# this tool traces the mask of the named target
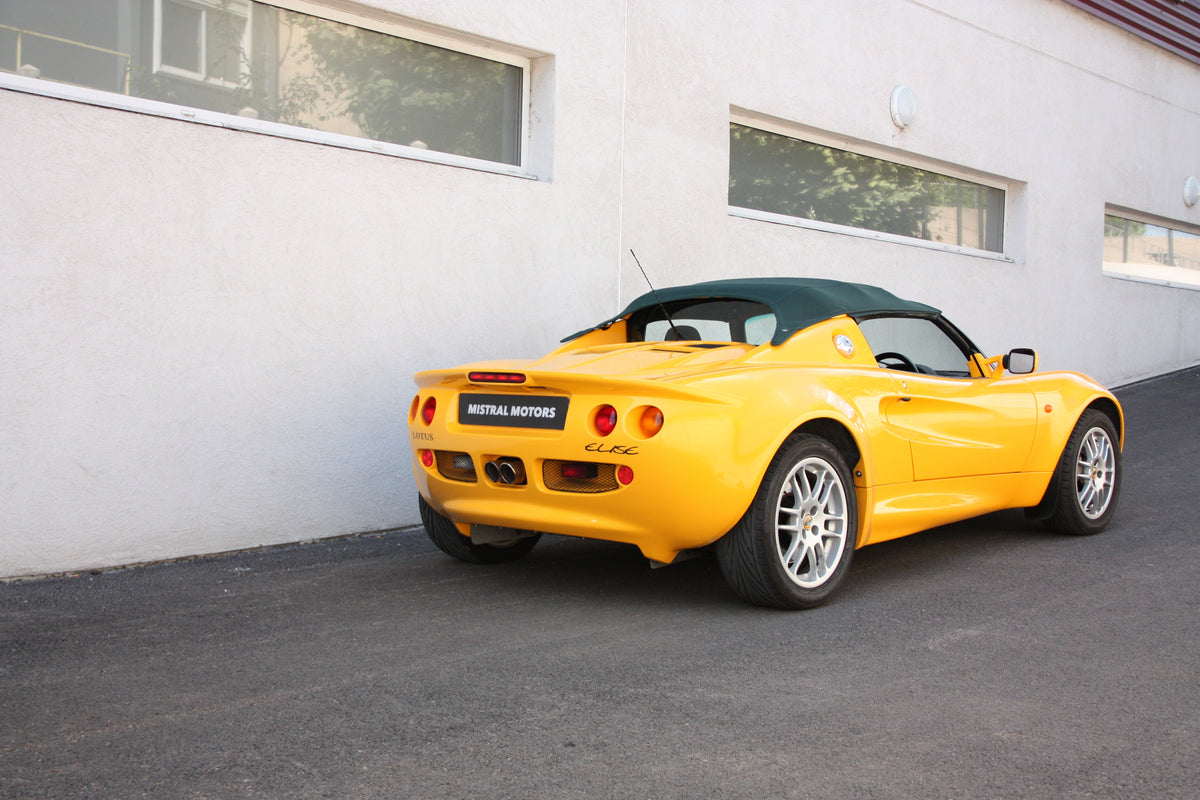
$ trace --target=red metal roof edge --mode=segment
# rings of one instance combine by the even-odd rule
[[[1076,7],[1180,56],[1200,66],[1200,3],[1195,0],[1064,0],[1069,4]]]

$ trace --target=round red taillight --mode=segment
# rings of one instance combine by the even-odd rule
[[[651,438],[660,432],[664,423],[664,416],[661,410],[653,406],[649,406],[644,409],[640,419],[640,428],[642,435],[646,438]]]
[[[617,468],[616,475],[618,481],[623,485],[629,485],[634,480],[634,473],[631,467],[626,465],[622,465]]]
[[[419,455],[421,462],[425,467],[429,468],[433,466],[435,458],[433,453],[431,450],[423,449],[419,451]]]
[[[597,409],[594,418],[593,423],[597,433],[601,436],[607,436],[612,433],[616,426],[618,418],[617,413],[614,407],[610,405],[604,405]]]
[[[422,406],[421,414],[424,424],[428,425],[432,423],[436,412],[436,401],[434,397],[429,397]]]

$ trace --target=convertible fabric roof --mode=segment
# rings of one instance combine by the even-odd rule
[[[825,279],[779,277],[763,278],[728,279],[665,288],[644,294],[628,305],[620,314],[597,327],[603,327],[638,311],[683,300],[734,299],[753,301],[767,305],[776,317],[776,330],[771,342],[774,346],[780,345],[796,332],[816,323],[841,315],[856,316],[879,313],[920,314],[939,314],[939,310],[931,306],[902,299],[883,289],[869,285]],[[584,331],[563,340],[568,341],[582,335]]]

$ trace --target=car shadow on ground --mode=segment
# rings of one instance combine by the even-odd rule
[[[461,563],[447,556],[433,563],[434,581],[470,582],[470,591],[524,598],[533,603],[550,602],[568,597],[598,605],[611,601],[659,606],[746,607],[724,582],[714,552],[697,552],[669,566],[654,568],[634,546],[560,536],[545,536],[529,555],[516,563],[501,565],[477,565]],[[836,603],[841,596],[869,597],[911,580],[934,580],[987,560],[996,560],[998,567],[1027,558],[1029,548],[1064,538],[1025,520],[1020,511],[996,513],[858,549],[848,577],[830,602]]]

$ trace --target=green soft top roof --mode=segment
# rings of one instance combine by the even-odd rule
[[[796,332],[816,323],[841,315],[858,316],[877,313],[938,314],[940,310],[927,305],[902,299],[883,289],[874,286],[826,279],[779,277],[763,278],[728,279],[665,288],[644,294],[628,305],[620,314],[596,327],[604,327],[635,312],[683,300],[734,299],[753,301],[767,305],[776,316],[776,330],[771,342],[778,347]],[[588,332],[582,331],[562,341],[569,341]]]

